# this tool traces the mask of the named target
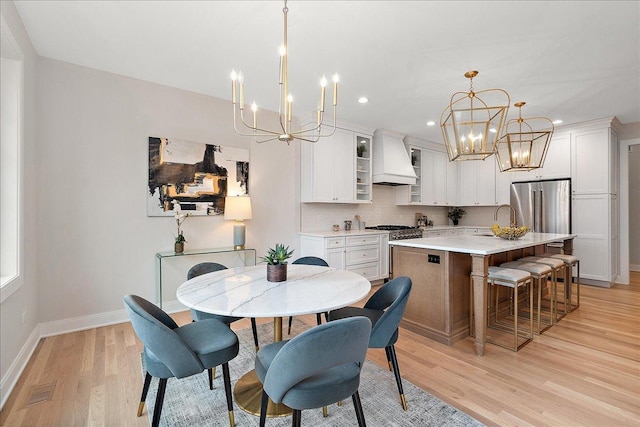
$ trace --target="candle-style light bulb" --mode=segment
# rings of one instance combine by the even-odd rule
[[[240,86],[240,110],[244,110],[244,77],[242,71],[239,71],[237,78],[238,81]]]
[[[237,73],[233,69],[230,76],[231,77],[232,83],[232,102],[235,106],[237,95],[236,96],[237,89],[237,83],[236,85],[237,77]],[[235,112],[235,108],[234,106],[234,110]]]
[[[337,106],[338,92],[338,86],[339,78],[338,74],[334,74],[333,79],[333,105],[334,107]]]
[[[320,105],[319,110],[320,112],[324,112],[325,100],[326,88],[327,84],[327,80],[325,76],[324,75],[320,81],[321,88]]]
[[[253,112],[253,127],[255,131],[257,127],[257,112],[258,108],[256,103],[254,101],[251,106],[251,108]]]

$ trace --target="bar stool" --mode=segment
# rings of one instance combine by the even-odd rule
[[[538,303],[538,312],[536,333],[539,334],[553,325],[555,317],[555,296],[552,292],[550,296],[549,313],[549,319],[544,321],[542,319],[541,291],[543,286],[552,275],[553,273],[553,268],[547,265],[538,263],[514,261],[502,263],[499,267],[517,269],[526,271],[530,273],[534,280],[534,286],[537,285],[538,289],[537,293]],[[545,328],[542,328],[542,324],[544,324]]]
[[[564,309],[561,315],[558,309],[559,300],[558,297],[559,286],[558,288],[558,281],[564,271],[566,277],[566,266],[563,260],[555,258],[539,256],[528,256],[518,259],[518,261],[539,263],[547,265],[553,268],[551,291],[553,293],[556,303],[555,320],[558,321],[568,313],[567,309],[568,303],[567,294],[563,292],[564,300]]]
[[[580,260],[576,256],[564,254],[544,253],[539,256],[561,259],[565,264],[567,269],[564,281],[565,285],[565,295],[568,295],[569,306],[569,312],[571,312],[578,308],[580,304]],[[576,267],[576,302],[573,302],[573,267]]]
[[[499,341],[492,339],[490,335],[487,337],[487,341],[511,350],[517,351],[533,339],[534,312],[533,305],[532,275],[526,271],[516,269],[491,266],[488,270],[487,284],[489,285],[488,290],[488,294],[489,307],[487,311],[487,326],[492,326],[490,321],[491,311],[492,289],[495,294],[495,326],[501,326],[498,321],[498,292],[495,286],[503,286],[513,289],[513,295],[510,299],[510,312],[511,310],[511,300],[513,305],[513,315],[513,319],[514,343],[513,347],[505,345]],[[529,327],[528,334],[524,335],[525,340],[519,344],[518,311],[518,289],[524,286],[529,296]]]

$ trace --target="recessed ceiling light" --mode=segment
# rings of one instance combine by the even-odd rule
[[[434,126],[435,124],[435,122],[433,121],[428,121],[427,124],[427,126]]]
[[[358,100],[359,103],[364,104],[369,102],[367,101],[369,101],[367,97],[360,97]]]
[[[557,125],[563,123],[563,121],[561,120],[555,120],[554,119],[553,124]]]

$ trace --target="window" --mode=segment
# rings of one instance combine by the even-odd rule
[[[21,268],[21,198],[22,187],[21,170],[22,130],[22,107],[23,65],[22,54],[3,17],[0,23],[1,36],[0,67],[0,96],[1,100],[0,117],[0,188],[1,192],[0,201],[0,303],[4,300],[22,285]]]

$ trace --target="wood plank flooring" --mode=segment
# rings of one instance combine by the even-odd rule
[[[476,357],[472,339],[468,338],[450,347],[402,329],[396,346],[402,377],[489,425],[514,426],[640,426],[640,273],[631,272],[631,286],[617,285],[611,288],[582,287],[581,307],[516,353],[487,343],[484,357]],[[0,414],[0,426],[149,426],[146,408],[142,417],[136,417],[142,382],[139,359],[142,348],[129,323],[125,323],[46,338],[41,341]],[[368,359],[387,367],[383,350],[369,350]],[[181,325],[191,320],[187,311],[174,316]],[[248,319],[233,324],[234,329],[249,327]],[[315,325],[315,316],[301,316],[310,325]],[[407,395],[407,404],[412,405],[411,396]],[[270,337],[261,337],[264,343],[269,342]],[[29,404],[30,399],[45,400]],[[221,414],[221,420],[226,420],[226,414]]]

